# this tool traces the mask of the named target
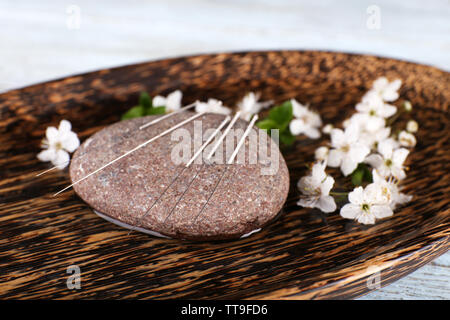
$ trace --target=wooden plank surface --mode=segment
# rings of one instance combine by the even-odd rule
[[[368,29],[366,25],[368,15],[366,11],[371,2],[350,1],[343,5],[333,5],[328,2],[248,1],[225,3],[218,1],[134,1],[126,4],[121,1],[108,1],[108,5],[89,1],[74,1],[75,7],[71,7],[66,4],[45,0],[38,3],[31,1],[1,1],[0,6],[0,39],[3,44],[0,57],[4,62],[0,67],[0,91],[66,75],[139,61],[201,52],[222,51],[265,48],[322,48],[347,51],[368,52],[402,58],[438,66],[450,70],[449,21],[450,7],[447,1],[428,1],[425,8],[422,1],[409,1],[407,5],[388,1],[378,1],[381,17],[381,29]],[[450,298],[448,283],[450,278],[450,253],[392,285],[365,296],[373,299],[386,298],[398,299],[415,298]],[[77,25],[77,9],[81,14]]]
[[[372,299],[436,299],[450,299],[450,254],[447,253],[407,276],[383,288],[374,291],[360,298],[365,300]]]

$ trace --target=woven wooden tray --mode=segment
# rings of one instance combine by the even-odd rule
[[[271,298],[352,298],[368,292],[367,279],[379,271],[382,286],[407,274],[448,250],[450,233],[450,164],[449,74],[435,68],[401,61],[370,56],[310,51],[281,51],[206,55],[158,61],[83,74],[4,93],[0,99],[0,298]],[[100,218],[71,191],[55,197],[51,194],[70,184],[67,170],[35,177],[36,173],[51,166],[35,159],[47,126],[58,124],[61,119],[69,119],[82,140],[109,124],[119,120],[121,114],[136,103],[140,91],[146,90],[153,94],[164,94],[179,88],[184,92],[184,103],[215,96],[231,106],[249,90],[260,91],[265,99],[273,99],[278,102],[294,97],[318,110],[326,123],[343,120],[353,112],[354,105],[378,76],[403,79],[401,98],[411,100],[420,124],[417,146],[408,159],[411,169],[405,182],[405,192],[416,195],[411,203],[397,211],[394,216],[368,228],[341,218],[337,212],[328,215],[296,206],[298,194],[295,184],[305,172],[304,162],[312,160],[317,142],[300,138],[294,147],[283,150],[290,171],[291,191],[280,218],[257,234],[237,241],[200,243],[161,239],[123,229]],[[69,265],[78,265],[81,270],[81,290],[69,290],[66,285]]]

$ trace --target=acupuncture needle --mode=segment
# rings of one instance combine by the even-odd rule
[[[61,193],[82,181],[86,179],[92,175],[100,171],[137,150],[162,137],[184,125],[197,118],[204,115],[207,112],[200,112],[189,118],[168,129],[154,137],[142,143],[136,147],[132,149],[106,164],[90,173],[84,177],[76,181],[70,185],[59,191],[52,196],[55,196]]]
[[[230,116],[227,116],[221,123],[218,128],[216,128],[214,132],[210,135],[206,141],[186,164],[183,168],[171,182],[163,191],[160,196],[156,199],[152,205],[146,212],[139,220],[139,225],[141,224],[142,220],[151,210],[161,198],[173,184],[181,175],[195,160],[220,131],[230,119]],[[201,167],[197,172],[194,178],[194,180],[203,166],[203,163]]]
[[[172,116],[172,115],[180,113],[189,109],[196,105],[196,102],[189,104],[176,111],[160,117],[144,124],[139,127],[139,130],[141,130],[152,125],[157,123]],[[43,175],[56,169],[60,167],[59,166],[63,165],[65,166],[71,162],[71,160],[69,160],[59,165],[55,166],[54,166],[39,173],[35,175],[37,177]],[[83,154],[83,155],[78,157],[77,159],[79,159],[83,157],[94,150],[92,150],[87,153]],[[124,135],[118,143],[122,142],[123,138],[128,138],[130,137]],[[136,131],[131,132],[135,134]]]
[[[204,210],[212,197],[223,178],[229,167],[228,165],[230,165],[233,163],[236,156],[239,150],[242,146],[246,138],[249,134],[253,126],[258,118],[258,115],[254,115],[251,121],[247,127],[236,148],[233,153],[229,159],[225,168],[220,178],[216,184],[212,192],[205,203],[200,211],[197,215],[194,220],[194,223],[200,215]]]
[[[224,138],[232,128],[239,117],[241,112],[239,110],[234,116],[232,120],[227,127],[224,132],[220,137],[218,141],[213,147],[206,160],[207,163],[209,163],[211,157],[216,151],[220,145]],[[187,187],[178,199],[177,201],[165,219],[164,224],[170,216],[171,216],[178,204],[182,199],[200,172],[203,168],[205,163],[203,163],[196,173],[194,177],[190,182]]]
[[[224,132],[219,139],[207,157],[208,161],[210,159],[217,149],[224,139],[225,137],[234,125],[241,113],[241,111],[238,111],[234,116],[228,127],[226,128]]]
[[[222,123],[208,139],[196,153],[188,162],[184,168],[172,182],[173,183],[196,158],[211,141],[229,120],[229,115]],[[218,148],[223,140],[230,130],[234,125],[238,118],[241,112],[239,110],[233,118],[227,127],[224,132],[220,137],[217,143],[215,144],[207,158],[207,162]],[[167,187],[160,196],[147,211],[141,219],[150,211],[159,199],[168,189]],[[190,183],[188,187],[190,186],[195,179],[202,168],[203,168],[204,164],[203,163]],[[181,200],[185,193],[188,188],[187,187],[185,191],[182,195],[177,202],[177,204]],[[169,217],[171,213],[169,214],[165,220]],[[177,206],[175,204],[174,208]]]
[[[141,130],[159,122],[172,116],[176,114],[180,113],[193,107],[196,105],[196,102],[194,102],[190,104],[183,107],[178,110],[165,115],[146,123],[145,124],[140,126],[139,129]]]
[[[42,172],[35,175],[35,177],[37,177],[49,172],[54,170],[58,168],[59,168],[59,166],[55,166]],[[61,164],[62,165],[66,166],[69,162],[70,164],[70,160],[68,161],[67,161]]]

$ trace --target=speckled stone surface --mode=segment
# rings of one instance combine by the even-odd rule
[[[171,154],[174,147],[181,144],[169,134],[145,146],[74,186],[76,193],[93,208],[107,216],[129,225],[157,232],[170,237],[195,240],[212,240],[237,238],[265,225],[278,214],[286,200],[289,188],[289,176],[286,164],[277,147],[279,158],[278,169],[275,175],[262,175],[260,170],[268,165],[263,161],[253,164],[249,163],[249,138],[239,153],[245,153],[245,163],[236,163],[232,165],[219,164],[195,163],[185,170],[183,163],[177,164],[172,161]],[[72,183],[156,135],[194,114],[190,112],[184,112],[173,116],[143,130],[139,130],[139,126],[153,119],[153,116],[118,122],[105,128],[86,140],[75,153],[69,169]],[[201,122],[204,142],[211,133],[205,130],[217,127],[225,117],[221,115],[207,114],[195,120]],[[183,126],[194,138],[194,121]],[[245,130],[247,122],[239,120],[233,128]],[[230,158],[225,147],[221,153],[224,159]],[[202,144],[197,140],[196,149]],[[237,145],[238,137],[233,141]],[[206,158],[208,148],[204,153]]]

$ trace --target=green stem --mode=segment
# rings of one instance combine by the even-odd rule
[[[330,191],[329,194],[333,196],[346,196],[350,193],[346,192],[336,192]]]
[[[386,121],[386,126],[391,126],[399,117],[404,111],[405,110],[401,109],[399,111],[390,118],[389,117]]]

